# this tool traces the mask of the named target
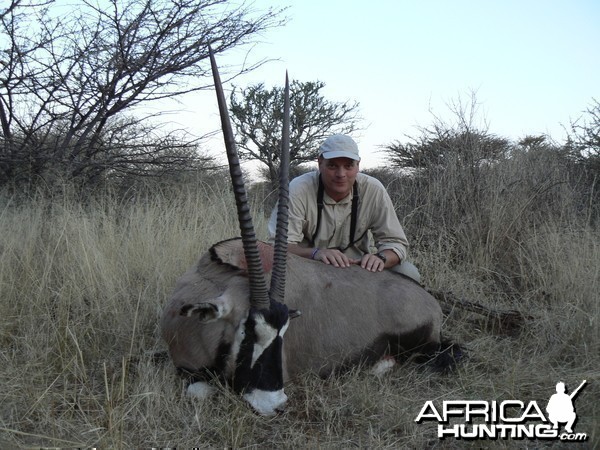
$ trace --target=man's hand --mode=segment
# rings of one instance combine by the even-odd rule
[[[327,264],[342,268],[350,267],[351,264],[355,264],[359,261],[351,259],[346,255],[339,250],[335,249],[319,249],[315,255],[313,259],[320,261]]]
[[[378,272],[383,271],[385,264],[383,260],[374,254],[364,254],[360,262],[360,265],[362,268],[372,272]]]
[[[382,271],[385,267],[390,267],[398,263],[399,259],[395,252],[388,250],[383,250],[382,253],[386,256],[387,262],[385,263],[376,254],[366,254],[360,259],[354,259],[350,258],[338,249],[322,249],[302,247],[297,244],[289,244],[288,249],[291,253],[307,258],[310,258],[338,268],[345,268],[356,264],[369,271],[374,272]]]

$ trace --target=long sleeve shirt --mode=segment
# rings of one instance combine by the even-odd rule
[[[349,246],[344,252],[351,258],[359,258],[366,253],[370,253],[373,246],[379,251],[388,249],[394,251],[403,262],[407,255],[408,242],[396,214],[391,200],[383,185],[377,179],[358,172],[356,181],[360,198],[353,244],[350,240],[351,215],[352,203],[352,193],[337,203],[324,192],[322,215],[318,233],[312,246],[320,248],[337,248],[344,249]],[[306,247],[311,246],[311,240],[316,230],[318,217],[317,196],[319,180],[319,172],[311,172],[293,179],[290,184],[288,242]],[[276,207],[269,221],[268,227],[271,238],[275,236],[276,218]]]

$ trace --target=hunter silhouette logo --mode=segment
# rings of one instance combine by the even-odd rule
[[[579,387],[569,395],[565,393],[565,383],[559,381],[556,385],[556,394],[552,395],[546,408],[549,420],[553,423],[553,429],[559,429],[559,423],[565,423],[566,421],[565,431],[569,433],[573,432],[572,428],[575,423],[577,418],[573,404],[573,401],[575,397],[586,383],[585,379],[579,386]]]
[[[573,404],[576,397],[585,385],[587,380],[583,381],[571,394],[567,394],[565,383],[561,381],[556,384],[556,393],[551,395],[544,412],[535,400],[524,402],[520,400],[489,401],[479,400],[446,400],[436,407],[433,401],[426,401],[414,422],[420,423],[427,421],[434,421],[438,423],[437,434],[440,440],[453,437],[457,439],[514,439],[518,440],[529,439],[558,439],[562,441],[585,441],[589,438],[586,433],[576,433],[572,430],[578,418]],[[564,431],[559,430],[564,423]]]

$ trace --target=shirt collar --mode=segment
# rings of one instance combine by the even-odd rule
[[[335,202],[337,201],[333,200],[325,191],[324,194],[323,199],[324,203],[331,205],[340,204],[347,204],[351,202],[352,198],[352,190],[348,195],[339,201]]]

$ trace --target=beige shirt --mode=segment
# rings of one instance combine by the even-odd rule
[[[380,251],[388,249],[394,251],[402,261],[406,259],[408,243],[389,196],[383,185],[377,179],[358,172],[356,181],[360,198],[354,242],[344,253],[353,258],[359,258],[366,253],[370,253],[373,245]],[[316,230],[318,213],[317,204],[318,172],[311,172],[296,178],[290,182],[290,192],[288,242],[307,247],[311,246],[310,241]],[[318,234],[312,247],[325,248],[346,248],[350,243],[352,193],[337,203],[324,192],[324,205]],[[271,238],[275,237],[276,221],[276,207],[269,221],[268,227]]]

